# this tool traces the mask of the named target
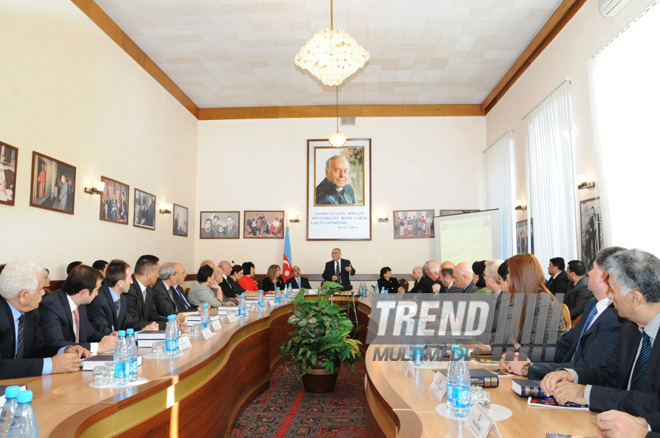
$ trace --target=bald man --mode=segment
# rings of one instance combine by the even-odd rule
[[[412,274],[412,278],[414,282],[414,284],[410,291],[407,293],[417,293],[421,292],[420,280],[422,279],[423,275],[423,271],[421,266],[417,266],[413,268]]]
[[[478,291],[477,286],[473,282],[473,270],[466,262],[462,262],[455,266],[453,275],[455,286],[459,289],[454,292],[465,293],[474,293]]]

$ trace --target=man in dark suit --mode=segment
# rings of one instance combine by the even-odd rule
[[[352,266],[350,260],[344,259],[341,258],[341,250],[338,248],[334,248],[331,254],[332,260],[326,263],[322,278],[327,281],[332,281],[340,283],[343,286],[344,290],[350,290],[352,287],[349,276],[355,275],[355,270]]]
[[[164,330],[167,317],[158,314],[155,307],[152,288],[158,279],[160,266],[158,258],[152,255],[142,255],[136,263],[132,284],[126,296],[127,306],[127,310],[132,319],[141,324],[145,325],[155,321],[159,322],[160,328]]]
[[[8,379],[80,371],[81,356],[90,357],[90,352],[79,345],[64,347],[50,345],[45,342],[39,323],[38,307],[44,294],[43,286],[44,282],[43,269],[35,263],[26,261],[17,261],[6,264],[0,275],[0,379]]]
[[[460,288],[459,290],[454,283],[454,264],[449,261],[445,261],[440,264],[440,281],[442,285],[439,293],[455,293],[460,292]]]
[[[297,266],[293,266],[292,271],[292,278],[289,279],[286,284],[288,285],[292,285],[292,289],[299,289],[303,288],[308,289],[312,289],[310,284],[308,278],[301,276],[301,269]]]
[[[128,312],[128,308],[125,294],[128,292],[133,282],[130,266],[125,262],[121,260],[112,260],[107,267],[106,276],[106,284],[100,288],[97,296],[90,304],[88,308],[88,317],[92,325],[96,331],[104,335],[110,334],[114,331],[123,330],[130,328],[137,330],[158,330],[158,325],[155,321],[149,324],[141,323],[133,319]]]
[[[348,180],[350,167],[348,162],[344,156],[340,155],[336,155],[329,158],[326,162],[325,171],[326,177],[315,189],[315,204],[320,205],[328,204],[333,205],[344,204],[353,206],[356,202],[354,191]]]
[[[555,295],[560,294],[566,294],[569,282],[565,269],[565,262],[563,258],[559,257],[556,257],[549,260],[548,272],[552,277],[546,282],[546,286],[550,292],[551,292]]]
[[[166,262],[160,267],[159,274],[159,279],[153,288],[154,296],[154,303],[158,314],[165,317],[171,314],[177,314],[183,312],[197,311],[197,308],[188,302],[184,292],[179,285],[185,280],[186,274],[184,266],[179,263]]]
[[[621,317],[629,320],[623,324],[616,348],[599,368],[580,368],[560,370],[546,375],[541,384],[544,393],[555,398],[561,404],[571,402],[589,406],[592,411],[619,410],[636,415],[660,411],[660,343],[654,343],[660,329],[660,260],[653,255],[637,249],[618,252],[609,258],[604,267],[609,275],[610,294]]]
[[[441,288],[442,284],[440,280],[440,266],[436,261],[428,260],[423,266],[422,271],[424,275],[419,282],[419,289],[420,293],[440,293]]]
[[[638,417],[616,410],[612,410],[601,413],[597,417],[597,423],[604,437],[609,438],[660,438],[660,412],[648,413]]]
[[[233,219],[231,216],[227,216],[226,219],[226,226],[225,230],[227,238],[238,238],[238,227],[233,223]]]
[[[522,375],[532,379],[541,379],[548,373],[562,368],[595,367],[600,366],[616,347],[621,329],[621,322],[611,299],[608,298],[609,288],[607,281],[608,276],[602,267],[612,255],[624,250],[620,247],[609,247],[600,251],[593,263],[593,267],[588,276],[589,288],[593,292],[593,296],[587,305],[584,315],[579,322],[557,341],[555,354],[553,362],[544,362],[516,361],[500,361],[501,368],[513,373]]]
[[[87,306],[97,295],[103,276],[97,269],[84,265],[80,265],[72,270],[62,287],[44,298],[39,308],[40,318],[40,324],[47,343],[52,345],[65,346],[79,344],[93,353],[113,351],[117,340],[117,333],[105,336],[94,330],[87,317]]]
[[[422,278],[423,278],[423,271],[421,266],[418,266],[414,267],[412,272],[413,286],[408,292],[409,293],[417,293],[421,292],[421,287],[420,283]]]
[[[568,263],[567,270],[567,276],[569,283],[564,300],[564,304],[569,308],[571,319],[572,321],[583,314],[587,302],[592,298],[592,294],[589,288],[589,280],[584,263],[579,260],[573,260]]]
[[[218,263],[218,267],[222,270],[223,276],[223,280],[220,286],[223,292],[223,296],[226,298],[233,298],[237,300],[240,298],[240,294],[244,291],[236,281],[231,278],[232,268],[232,264],[228,261],[224,260]]]
[[[471,267],[465,262],[462,262],[455,266],[453,272],[453,276],[455,285],[458,289],[454,291],[451,290],[447,292],[471,293],[475,293],[478,289],[476,285],[474,284],[473,279],[474,274]]]

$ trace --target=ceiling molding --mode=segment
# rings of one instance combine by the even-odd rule
[[[584,4],[587,0],[564,0],[557,8],[550,18],[537,34],[504,76],[487,97],[481,105],[482,110],[486,115],[508,91],[511,87],[571,19]]]

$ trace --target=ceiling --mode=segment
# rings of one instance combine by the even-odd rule
[[[95,0],[110,17],[174,82],[200,108],[259,107],[311,105],[335,105],[334,88],[324,86],[307,72],[295,66],[294,57],[302,45],[319,30],[330,26],[330,0]],[[560,4],[561,0],[335,0],[334,5],[334,27],[344,29],[370,52],[371,58],[365,67],[340,87],[339,103],[343,105],[392,105],[481,104],[498,83]]]

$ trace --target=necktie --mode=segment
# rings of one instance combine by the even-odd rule
[[[23,357],[24,351],[24,339],[25,321],[25,317],[22,313],[18,320],[19,324],[18,325],[17,348],[16,358],[19,359]]]
[[[302,288],[301,287],[301,281],[300,277],[296,279],[298,285],[298,289]]]
[[[341,276],[340,265],[339,261],[336,261],[336,273],[335,271],[337,278],[338,276],[338,282],[341,282]]]
[[[630,386],[630,390],[639,390],[643,379],[648,361],[651,351],[651,345],[650,338],[644,331],[642,338],[642,343],[639,355],[636,362],[633,372]]]
[[[78,343],[80,342],[80,326],[79,313],[79,309],[76,307],[73,312],[74,316],[75,330],[75,338],[76,336],[75,342]]]
[[[174,286],[173,287],[175,293],[175,297],[179,297],[179,303],[180,311],[184,311],[190,308],[191,307],[189,303],[178,287]]]
[[[120,300],[118,300],[114,302],[115,307],[117,315],[118,318],[120,312],[121,304]]]
[[[589,328],[593,321],[597,313],[597,309],[595,305],[589,314],[585,324],[580,334],[576,348],[571,360],[575,360],[575,358],[580,346],[582,338]]]

